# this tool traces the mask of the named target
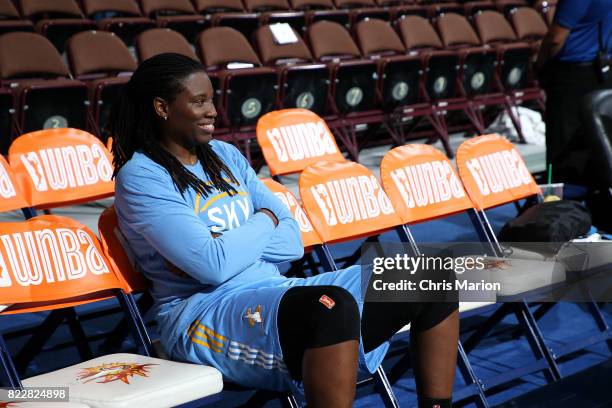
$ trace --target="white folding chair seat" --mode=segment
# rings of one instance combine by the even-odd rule
[[[108,355],[90,360],[45,374],[23,380],[24,387],[69,387],[71,401],[86,404],[93,408],[167,408],[210,396],[221,391],[223,387],[222,377],[219,371],[212,367],[201,365],[175,362],[128,353],[117,353]]]

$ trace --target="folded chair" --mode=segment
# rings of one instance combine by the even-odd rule
[[[221,374],[215,368],[166,361],[148,356],[150,347],[142,330],[144,326],[141,317],[125,292],[124,282],[118,278],[115,271],[104,255],[97,237],[84,225],[65,217],[44,215],[24,222],[14,223],[3,223],[0,228],[7,238],[0,245],[0,257],[7,266],[2,277],[2,299],[9,307],[2,311],[1,315],[30,313],[36,311],[54,311],[65,314],[73,306],[95,302],[113,297],[117,298],[127,318],[136,343],[144,350],[145,355],[121,353],[99,357],[48,373],[22,380],[16,371],[9,351],[2,339],[0,345],[0,359],[9,379],[11,388],[32,387],[68,387],[71,401],[93,407],[124,407],[144,404],[151,407],[160,407],[174,406],[197,399],[210,397],[222,390]],[[31,243],[26,251],[22,246],[24,240]],[[72,328],[74,333],[82,335],[76,328]]]
[[[247,13],[241,0],[196,0],[194,4],[197,12],[204,15],[207,20],[209,20],[212,26],[228,26],[236,29],[244,34],[249,39],[252,33],[259,25],[259,19],[257,13]]]
[[[333,135],[322,118],[310,111],[303,109],[285,109],[268,113],[259,119],[256,130],[257,140],[271,175],[276,181],[280,181],[280,176],[300,172],[309,165],[320,161],[333,162],[341,162],[345,160],[338,147]]]
[[[259,58],[245,37],[238,31],[229,27],[213,27],[204,31],[199,35],[196,48],[201,60],[207,68],[215,89],[220,93],[215,104],[220,114],[218,120],[228,129],[229,137],[234,143],[244,142],[244,149],[246,157],[250,160],[251,153],[250,144],[254,136],[254,127],[259,117],[273,109],[276,104],[278,92],[278,77],[276,71],[269,67],[263,67]]]
[[[67,127],[87,129],[89,113],[89,103],[85,83],[71,79],[71,75],[58,52],[48,40],[39,34],[23,32],[12,32],[0,36],[0,87],[13,89],[15,98],[16,122],[15,136],[36,130],[48,128]]]
[[[486,230],[486,240],[490,242],[497,253],[503,255],[506,249],[502,247],[486,215],[486,210],[504,204],[542,194],[525,165],[522,157],[510,142],[498,135],[485,135],[462,143],[458,149],[457,164],[459,174],[478,216]],[[598,342],[607,341],[608,346],[612,351],[611,333],[610,328],[595,300],[585,302],[599,330],[597,335],[585,337],[560,347],[547,346],[544,338],[537,325],[537,320],[556,304],[551,302],[545,304],[532,313],[526,301],[520,298],[518,303],[526,318],[530,321],[538,341],[542,346],[549,369],[554,379],[561,378],[561,373],[557,363],[557,359]],[[524,259],[541,259],[552,255],[531,251],[520,251],[515,248],[509,248],[512,252],[519,253],[517,256]],[[565,277],[557,267],[544,281],[553,284],[564,281]],[[523,277],[523,282],[528,288],[543,280],[531,272]],[[486,324],[480,332],[466,342],[466,349],[471,349],[479,335],[485,334],[492,327]],[[492,324],[503,318],[504,313],[501,309],[491,319]],[[508,298],[513,299],[510,292]],[[507,302],[504,306],[513,304]],[[510,254],[509,259],[515,258]]]
[[[127,292],[131,295],[148,291],[148,283],[138,269],[136,261],[133,255],[129,249],[129,245],[125,239],[118,226],[117,216],[114,207],[110,207],[103,212],[99,220],[99,233],[101,238],[102,246],[105,255],[116,271],[117,274],[123,282]],[[290,408],[298,408],[298,404],[295,398],[292,394],[288,394],[281,397],[277,397],[281,402],[286,404]],[[222,383],[220,373],[217,382],[217,378],[202,379],[211,383],[205,388],[209,389],[219,389],[215,392],[221,391]],[[211,369],[211,367],[195,364],[188,364],[189,366],[200,367],[207,370]],[[141,327],[142,332],[146,334],[146,329],[143,324]],[[132,303],[134,309],[139,310],[133,302]],[[204,404],[207,400],[198,401]],[[177,364],[170,361],[168,363]],[[208,394],[204,394],[201,398]]]
[[[23,17],[35,22],[35,28],[36,32],[41,34],[48,38],[51,43],[57,48],[60,53],[64,52],[66,41],[73,35],[81,31],[95,29],[96,27],[93,21],[85,18],[81,10],[75,0],[56,0],[52,1],[42,0],[20,0],[16,2],[19,7]]]
[[[70,38],[67,47],[67,54],[71,69],[76,78],[87,83],[89,91],[93,122],[91,126],[92,132],[98,135],[104,140],[109,136],[107,127],[110,115],[111,107],[119,102],[120,92],[137,66],[135,59],[121,39],[113,33],[101,31],[86,31],[77,34]]]
[[[272,25],[266,25],[257,29],[253,37],[253,41],[263,64],[276,68],[279,76],[279,85],[278,104],[279,108],[299,108],[308,109],[323,116],[327,113],[330,73],[326,65],[314,62],[311,52],[297,31],[293,29],[297,42],[286,44],[278,44],[273,34]]]
[[[155,27],[154,21],[146,17],[143,17],[140,9],[135,1],[131,0],[83,0],[82,3],[84,12],[87,17],[95,21],[101,30],[113,32],[125,43],[129,46],[133,46],[135,37],[141,32]]]

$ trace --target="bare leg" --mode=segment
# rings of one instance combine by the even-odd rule
[[[329,346],[306,349],[304,353],[302,367],[303,382],[307,401],[309,408],[348,408],[352,406],[355,395],[357,376],[359,342],[355,340],[351,340]]]
[[[456,310],[436,326],[424,331],[411,333],[411,346],[417,389],[419,396],[434,399],[446,399],[451,398],[456,366],[459,325],[458,311]]]

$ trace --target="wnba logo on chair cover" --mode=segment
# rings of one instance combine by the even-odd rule
[[[461,178],[470,197],[478,209],[484,209],[540,193],[539,189],[519,153],[510,142],[498,135],[486,135],[469,140],[461,144],[457,151],[457,165]]]
[[[283,174],[298,172],[310,164],[320,161],[345,161],[337,146],[334,138],[323,119],[308,110],[302,109],[287,109],[268,113],[260,118],[257,124],[257,139],[272,175]]]
[[[54,300],[76,297],[97,290],[123,287],[107,264],[96,236],[82,224],[64,217],[45,215],[24,222],[0,224],[0,296],[3,304]]]
[[[28,205],[24,198],[22,193],[8,164],[4,158],[0,155],[0,212],[2,212],[27,207]]]
[[[112,179],[113,169],[109,152],[99,140],[89,133],[75,129],[49,129],[23,135],[14,141],[9,150],[9,160],[14,173],[22,180],[26,197],[34,207],[46,204],[64,204],[82,199],[86,196],[88,200],[113,195],[114,185]]]
[[[380,172],[383,185],[394,206],[404,223],[420,221],[464,210],[473,207],[464,190],[460,180],[447,157],[440,151],[431,146],[416,144],[411,144],[395,148],[387,153],[381,162]]]
[[[359,164],[351,162],[341,163],[320,163],[306,168],[300,176],[299,183],[300,193],[306,210],[315,228],[320,234],[325,243],[349,236],[354,236],[381,230],[395,226],[401,223],[388,197],[373,174],[366,168]]]

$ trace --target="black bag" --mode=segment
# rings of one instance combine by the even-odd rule
[[[578,202],[567,200],[540,203],[528,208],[517,217],[504,225],[498,236],[500,241],[509,243],[524,242],[551,242],[550,251],[556,251],[561,244],[586,234],[591,226],[591,217],[588,210]]]

